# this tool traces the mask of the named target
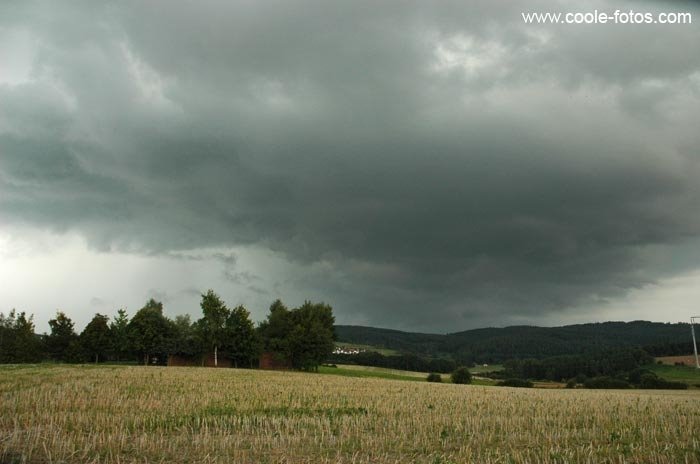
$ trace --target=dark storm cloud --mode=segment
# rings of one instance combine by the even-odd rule
[[[417,329],[448,329],[537,317],[613,296],[678,271],[683,266],[660,262],[656,249],[668,253],[700,236],[697,121],[700,98],[700,55],[690,51],[700,40],[697,26],[536,26],[523,24],[520,11],[580,11],[567,3],[467,2],[321,2],[211,2],[123,5],[24,3],[2,13],[1,30],[25,39],[34,56],[28,82],[0,85],[0,211],[5,218],[59,230],[77,229],[98,249],[125,249],[151,253],[245,244],[278,252],[297,267],[286,279],[335,303],[341,319]],[[231,256],[226,276],[262,294],[264,282],[237,268]],[[629,6],[656,12],[669,6],[650,2],[615,4],[600,2],[589,6],[610,11]]]

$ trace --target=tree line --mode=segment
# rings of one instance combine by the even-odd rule
[[[224,358],[236,367],[257,367],[262,351],[270,352],[290,368],[314,370],[332,353],[334,345],[334,316],[330,305],[307,301],[298,308],[289,309],[278,299],[272,304],[267,318],[256,327],[250,317],[250,312],[242,305],[230,309],[212,289],[201,297],[202,316],[194,322],[189,314],[168,318],[164,313],[162,303],[151,299],[130,318],[124,308],[111,318],[98,312],[80,333],[75,332],[74,322],[61,310],[49,322],[50,333],[36,335],[33,316],[13,309],[6,315],[0,312],[0,363],[26,363],[48,361],[69,363],[90,362],[139,362],[145,364],[165,364],[169,356],[178,356],[204,363],[205,357],[213,355],[214,365],[219,365]]]
[[[434,358],[408,353],[387,356],[375,351],[363,351],[358,353],[352,354],[333,353],[328,359],[328,363],[345,364],[354,364],[358,365],[380,367],[392,369],[413,371],[431,373],[450,373],[462,365],[454,359],[448,357]],[[474,366],[470,362],[467,366]]]
[[[636,388],[649,389],[687,389],[688,385],[682,382],[670,381],[664,379],[645,367],[653,363],[654,359],[644,349],[620,347],[600,350],[577,355],[554,356],[541,359],[530,358],[509,360],[503,363],[503,371],[483,373],[481,375],[497,379],[504,379],[497,385],[516,387],[533,387],[533,380],[542,380],[560,382],[565,382],[567,388],[614,389]]]
[[[506,376],[525,379],[538,379],[556,381],[562,381],[579,376],[589,377],[612,376],[628,372],[654,362],[653,358],[644,350],[637,348],[617,348],[603,350],[577,355],[569,355],[555,356],[542,359],[527,358],[523,359],[510,359],[503,364],[504,370],[502,374]]]
[[[448,334],[432,334],[404,332],[396,330],[354,326],[336,326],[338,341],[360,345],[368,345],[431,358],[453,358],[458,365],[483,364],[500,364],[510,359],[543,358],[562,355],[576,355],[606,349],[641,347],[653,356],[661,356],[693,353],[690,325],[686,323],[660,323],[644,321],[627,322],[607,322],[554,327],[516,326],[500,328],[483,328]]]

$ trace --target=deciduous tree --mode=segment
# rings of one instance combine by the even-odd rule
[[[163,314],[163,304],[152,299],[150,299],[143,308],[138,311],[129,323],[128,327],[133,349],[141,356],[145,365],[148,365],[152,357],[157,355],[166,356],[171,347],[172,343],[173,330],[170,322]]]
[[[111,340],[111,344],[110,349],[114,358],[118,361],[123,361],[130,357],[131,351],[131,342],[129,334],[129,320],[127,312],[123,309],[119,309],[110,324]]]
[[[267,320],[260,325],[259,329],[266,350],[273,351],[291,363],[293,368],[307,370],[317,370],[318,366],[332,353],[334,346],[334,319],[331,306],[323,303],[312,303],[307,301],[300,307],[290,311],[278,300],[271,307]]]
[[[260,323],[258,330],[262,340],[263,350],[287,356],[289,351],[288,342],[288,335],[292,329],[291,313],[281,300],[277,299],[271,305],[266,320]]]
[[[208,293],[202,295],[201,305],[203,316],[200,322],[205,343],[214,350],[214,364],[218,367],[218,350],[224,341],[225,337],[225,325],[229,314],[229,310],[219,296],[211,289],[206,292]]]
[[[321,303],[314,304],[307,300],[302,306],[293,310],[291,315],[293,327],[289,337],[289,348],[292,364],[296,369],[311,370],[317,370],[319,365],[331,354],[334,348],[334,319],[331,306]]]
[[[55,319],[49,320],[50,332],[45,338],[47,351],[52,360],[62,362],[76,362],[81,356],[78,336],[74,330],[74,323],[63,311],[57,311]]]
[[[39,362],[42,356],[40,339],[34,332],[33,316],[27,316],[25,312],[18,313],[13,309],[6,315],[0,312],[0,363],[16,363]]]
[[[248,310],[242,306],[238,306],[231,310],[226,321],[226,326],[224,348],[236,367],[244,366],[248,367],[252,367],[260,353],[260,345],[258,335],[255,329]]]
[[[111,332],[109,326],[109,320],[108,316],[97,313],[87,325],[80,335],[80,341],[84,352],[90,359],[94,359],[95,363],[98,363],[100,359],[105,360],[111,344]]]
[[[472,377],[470,372],[467,367],[462,366],[456,369],[451,375],[451,379],[454,384],[470,384],[472,381]]]
[[[201,356],[204,351],[203,343],[201,333],[196,323],[192,322],[189,314],[184,315],[178,315],[172,323],[174,330],[174,340],[172,349],[172,353],[189,357],[194,357]]]

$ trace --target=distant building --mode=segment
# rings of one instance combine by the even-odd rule
[[[333,354],[337,354],[350,355],[358,354],[365,351],[366,350],[361,350],[357,348],[341,347],[335,347]]]

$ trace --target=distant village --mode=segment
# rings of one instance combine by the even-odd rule
[[[358,354],[365,351],[357,348],[343,347],[336,346],[333,351],[333,354],[354,355]]]

